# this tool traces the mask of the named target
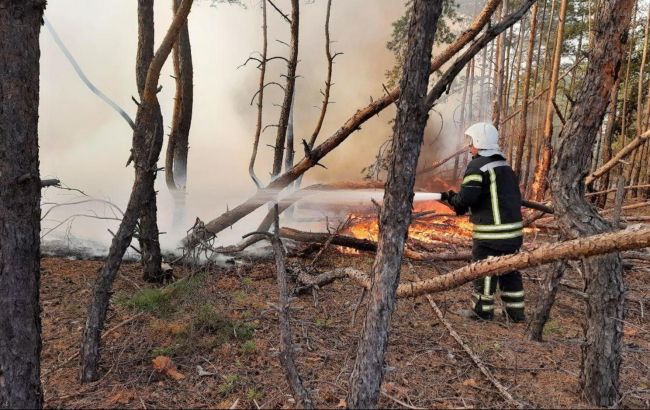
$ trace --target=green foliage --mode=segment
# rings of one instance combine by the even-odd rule
[[[547,321],[543,329],[543,335],[547,336],[553,334],[560,333],[562,332],[562,328],[560,324],[556,321],[554,320],[551,320]]]
[[[166,346],[162,347],[157,347],[151,350],[151,353],[152,357],[163,356],[171,356],[174,354],[175,350],[172,346]]]
[[[222,333],[229,334],[233,327],[231,322],[223,317],[216,311],[212,305],[208,304],[202,304],[199,308],[192,322],[192,327],[194,331],[205,333],[211,333],[215,334]]]
[[[151,313],[160,316],[166,316],[173,312],[175,309],[171,301],[171,297],[169,293],[165,293],[163,289],[151,288],[145,288],[140,290],[130,298],[126,299],[118,300],[118,304],[122,304],[137,311]]]
[[[332,325],[332,320],[328,318],[329,319],[325,319],[319,318],[317,319],[316,320],[315,325],[320,328],[325,329],[330,328]]]
[[[257,350],[257,346],[254,340],[248,340],[241,345],[241,352],[246,355],[250,355],[255,353]]]
[[[395,55],[395,65],[389,70],[387,70],[386,75],[388,82],[390,88],[394,87],[399,79],[406,54],[408,30],[408,27],[412,12],[413,0],[405,0],[405,11],[403,15],[393,23],[393,30],[391,37],[386,46]],[[434,40],[434,45],[449,44],[454,40],[455,35],[451,27],[463,20],[457,13],[458,5],[456,0],[443,0],[441,16],[439,20]]]
[[[226,396],[233,392],[236,386],[239,381],[239,375],[223,375],[224,382],[219,385],[218,389],[218,393],[222,396]]]
[[[160,317],[165,317],[177,311],[179,306],[184,302],[188,295],[193,294],[202,284],[207,275],[206,273],[201,273],[185,280],[179,281],[168,286],[160,288],[145,288],[141,289],[132,296],[118,298],[117,303],[138,311],[150,313]]]
[[[247,399],[252,402],[253,401],[260,401],[262,397],[262,396],[261,392],[260,392],[254,388],[249,388],[247,392]]]

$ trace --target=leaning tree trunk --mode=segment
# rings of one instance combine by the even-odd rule
[[[174,202],[172,229],[176,232],[185,226],[186,212],[185,206],[186,200],[187,162],[188,158],[189,136],[192,118],[193,102],[193,67],[188,22],[182,28],[174,45],[172,57],[173,61],[176,89],[171,130],[166,151],[165,168],[166,183]],[[181,0],[173,0],[174,12],[180,7]]]
[[[372,269],[373,281],[368,308],[351,377],[347,403],[350,408],[371,408],[376,406],[384,371],[384,355],[387,345],[390,319],[395,302],[404,245],[410,221],[416,168],[428,114],[425,102],[433,40],[442,7],[442,0],[415,0],[408,32],[408,48],[401,81],[402,94],[399,101],[394,131],[392,155],[380,218],[380,229],[377,254]]]
[[[159,240],[159,232],[157,222],[157,213],[156,194],[154,184],[155,178],[151,180],[146,179],[147,186],[143,188],[147,194],[140,210],[140,214],[138,238],[141,252],[141,261],[143,268],[143,280],[150,282],[163,282],[165,278],[161,266],[162,259]],[[154,0],[138,0],[138,45],[136,65],[136,78],[141,104],[144,97],[144,90],[148,69],[154,54]],[[147,120],[152,122],[148,129],[156,132],[155,140],[163,139],[163,121],[160,106],[156,104],[149,107],[152,111],[151,116],[147,116]],[[150,147],[138,143],[134,139],[132,155],[142,157],[149,151]],[[138,167],[137,161],[134,166]]]
[[[0,408],[41,408],[43,400],[40,379],[41,330],[39,299],[40,260],[40,192],[38,130],[39,84],[39,61],[40,57],[39,36],[45,4],[43,0],[0,1]]]
[[[91,302],[88,309],[87,319],[83,333],[80,354],[81,369],[80,378],[83,383],[97,380],[99,376],[100,345],[101,335],[111,295],[112,284],[119,269],[123,256],[131,241],[137,221],[147,201],[157,173],[157,162],[162,146],[162,131],[157,128],[161,125],[157,120],[160,108],[157,96],[158,81],[162,67],[170,53],[176,38],[190,11],[193,0],[185,0],[178,9],[163,41],[149,64],[145,81],[141,100],[136,117],[133,139],[133,156],[135,172],[135,178],[128,204],[117,232],[112,241],[108,256],[101,269],[94,285]]]
[[[630,0],[605,0],[601,4],[596,15],[593,42],[589,57],[589,65],[571,113],[560,133],[557,154],[553,162],[551,177],[551,188],[554,200],[554,208],[564,235],[571,237],[592,235],[612,230],[611,225],[600,216],[584,196],[585,188],[584,179],[590,169],[591,151],[583,148],[592,146],[601,127],[613,86],[619,71],[634,1]],[[587,305],[586,341],[583,345],[581,380],[584,395],[592,404],[600,406],[611,406],[617,403],[620,397],[619,382],[623,320],[623,303],[624,291],[621,260],[618,253],[584,259]]]

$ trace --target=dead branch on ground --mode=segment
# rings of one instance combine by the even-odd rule
[[[518,408],[522,408],[524,407],[521,403],[514,399],[512,395],[507,390],[494,376],[490,370],[488,369],[480,358],[470,347],[454,329],[449,321],[446,320],[443,313],[433,299],[431,295],[427,294],[425,296],[434,312],[440,321],[447,329],[449,333],[463,349],[483,374],[492,384],[496,388],[498,392],[504,399]],[[417,274],[416,277],[419,281],[421,280]]]
[[[562,260],[573,260],[615,252],[644,248],[650,246],[650,227],[641,229],[621,231],[590,236],[562,242],[543,245],[533,250],[520,252],[516,254],[491,258],[470,264],[464,267],[434,278],[416,282],[403,283],[398,286],[397,297],[412,297],[449,290],[460,286],[473,280],[488,276],[497,275],[507,272],[536,266]],[[321,280],[331,281],[337,279],[348,277],[361,286],[369,289],[371,284],[367,274],[354,268],[340,268],[320,275],[311,277],[308,283],[312,286],[321,286]]]

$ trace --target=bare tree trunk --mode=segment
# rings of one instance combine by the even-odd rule
[[[622,69],[621,69],[618,77],[613,87],[610,100],[608,120],[602,144],[601,156],[601,160],[603,164],[608,162],[612,156],[612,149],[614,126],[617,120],[618,93],[621,81]],[[609,186],[609,172],[606,173],[601,181],[599,186],[601,190],[607,190]],[[597,198],[597,202],[602,209],[605,206],[607,201],[607,192],[601,196]]]
[[[520,93],[520,85],[521,64],[523,52],[523,41],[525,29],[525,21],[523,18],[519,28],[515,57],[516,61],[514,70],[516,71],[514,82],[515,93],[513,98],[512,107],[515,108],[518,104]],[[514,136],[510,131],[511,136],[508,140],[508,162],[512,163],[513,160],[516,140],[515,139],[519,133],[515,131]],[[510,92],[511,80],[508,81],[508,96]],[[506,104],[506,114],[509,112],[510,104]],[[506,123],[502,126],[504,131],[509,128]]]
[[[166,184],[174,200],[174,209],[172,226],[174,231],[178,231],[181,227],[185,226],[186,213],[185,204],[186,200],[187,168],[189,141],[189,136],[191,125],[193,105],[193,67],[188,22],[182,28],[173,49],[173,61],[176,89],[172,121],[172,126],[167,145],[165,164],[165,170]],[[176,11],[180,5],[181,0],[173,0],[173,10]]]
[[[392,156],[380,219],[380,228],[377,254],[372,268],[373,282],[366,316],[351,377],[347,403],[350,408],[372,408],[376,406],[384,372],[384,355],[387,345],[390,319],[395,302],[395,293],[397,288],[405,240],[410,222],[416,168],[428,114],[425,101],[433,41],[442,7],[442,0],[415,0],[408,32],[408,48],[401,81],[402,94],[399,102],[394,131]]]
[[[621,122],[621,132],[622,146],[625,146],[627,142],[627,105],[629,94],[630,73],[631,69],[631,59],[636,47],[636,37],[633,35],[628,48],[629,49],[626,67],[626,73],[624,83],[624,89],[622,109]],[[633,13],[632,22],[635,22],[638,9],[638,6],[635,6],[634,15]]]
[[[543,329],[549,318],[551,309],[554,303],[560,282],[568,266],[565,262],[558,262],[548,272],[545,276],[544,281],[541,287],[541,292],[537,306],[527,332],[527,336],[530,340],[542,342]]]
[[[553,120],[555,113],[555,99],[557,90],[559,71],[563,40],[566,12],[568,0],[561,0],[560,5],[558,26],[556,32],[556,41],[553,58],[549,92],[547,102],[544,123],[544,130],[542,140],[542,157],[536,168],[532,188],[532,200],[542,200],[547,186],[547,177],[550,166],[552,155],[552,148]]]
[[[147,186],[144,188],[146,196],[140,211],[138,238],[141,252],[141,261],[143,268],[143,280],[150,282],[161,282],[165,280],[161,267],[162,259],[159,240],[159,233],[157,223],[157,215],[156,194],[154,186],[154,179],[150,180],[146,179]],[[138,0],[138,47],[136,65],[136,77],[140,99],[142,102],[148,69],[154,54],[154,0]],[[157,133],[154,139],[162,141],[164,131],[161,111],[159,105],[155,104],[149,107],[154,110],[148,120],[153,121],[149,128]],[[133,157],[142,157],[151,147],[133,143]]]
[[[526,159],[524,163],[526,166],[526,171],[523,176],[523,185],[525,187],[525,195],[527,198],[531,188],[529,184],[529,179],[531,175],[533,167],[533,152],[535,151],[538,141],[538,124],[541,113],[541,105],[538,100],[534,107],[533,126],[527,138],[527,148]],[[540,79],[540,66],[545,66],[542,62],[542,51],[543,35],[546,21],[548,0],[544,0],[541,22],[539,29],[539,39],[537,47],[533,90],[537,90],[537,88],[544,89],[544,79]],[[537,161],[537,156],[535,155],[535,161]]]
[[[40,269],[40,211],[41,185],[39,169],[38,122],[40,57],[39,34],[46,2],[37,0],[0,2],[0,408],[42,408],[43,400],[40,378],[41,328],[39,299]]]
[[[599,6],[594,23],[595,27],[588,68],[571,113],[560,133],[557,154],[553,162],[551,183],[555,214],[566,237],[581,237],[610,231],[613,227],[597,213],[584,196],[585,187],[584,178],[588,172],[591,159],[591,151],[583,148],[592,146],[603,120],[624,53],[624,45],[634,4],[634,0],[605,0]],[[586,291],[588,296],[587,311],[586,341],[583,346],[581,381],[584,395],[590,403],[599,406],[611,406],[619,402],[619,372],[620,368],[624,289],[620,256],[616,253],[584,259]]]
[[[520,183],[524,180],[521,173],[524,148],[524,144],[526,139],[528,124],[528,110],[529,102],[531,73],[536,32],[537,28],[537,21],[538,3],[535,3],[532,8],[531,13],[531,22],[530,31],[527,54],[526,70],[524,75],[523,96],[521,118],[521,125],[518,134],[514,171],[519,178]]]
[[[636,109],[637,113],[636,118],[636,132],[637,136],[643,134],[643,106],[645,67],[647,59],[648,44],[650,25],[650,9],[649,7],[645,28],[643,48],[642,58],[638,76],[637,103]],[[638,159],[642,158],[643,151],[643,147],[633,153],[627,176],[628,182],[632,185],[638,183],[638,178],[640,170],[640,162]],[[632,191],[631,194],[636,197],[636,191]]]
[[[498,36],[496,44],[496,67],[494,73],[494,86],[496,87],[496,91],[493,96],[492,111],[492,123],[497,127],[499,127],[503,99],[504,85],[505,45],[505,33]],[[503,0],[500,6],[501,14],[501,19],[503,19],[507,13],[508,4],[508,0]],[[503,145],[502,135],[501,137],[500,145]]]
[[[262,30],[263,42],[261,56],[261,61],[259,66],[260,72],[259,84],[257,94],[257,115],[256,128],[253,143],[253,147],[251,157],[249,164],[249,174],[257,188],[262,188],[262,183],[256,175],[254,169],[255,164],[258,151],[260,137],[262,130],[263,107],[265,83],[266,66],[267,60],[268,38],[267,15],[266,0],[261,2],[262,12]]]
[[[461,150],[464,140],[464,133],[466,128],[465,113],[467,101],[467,95],[469,83],[470,72],[470,68],[469,66],[465,68],[466,73],[465,78],[465,83],[463,89],[461,104],[460,119],[458,127],[458,134],[456,146],[456,152]],[[453,177],[454,179],[458,177],[459,158],[457,155],[454,160]]]
[[[282,169],[287,129],[294,93],[296,74],[296,70],[298,62],[299,30],[299,0],[291,0],[292,10],[291,14],[290,27],[291,39],[289,44],[290,52],[284,90],[284,99],[281,109],[274,151],[275,149],[272,173],[272,178],[278,177]]]
[[[149,64],[141,101],[137,112],[133,137],[135,178],[130,198],[121,223],[112,241],[108,256],[99,273],[94,286],[87,319],[83,333],[80,354],[81,369],[80,378],[83,383],[98,380],[99,375],[100,345],[101,335],[110,299],[112,284],[119,269],[123,256],[131,241],[137,220],[149,197],[149,190],[153,185],[157,170],[157,162],[162,146],[162,131],[157,129],[160,123],[155,120],[160,108],[157,96],[158,81],[162,67],[170,53],[180,30],[184,24],[190,11],[193,0],[184,0],[178,9],[163,41]]]

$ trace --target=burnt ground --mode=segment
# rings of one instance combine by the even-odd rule
[[[139,264],[125,264],[117,278],[110,312],[103,344],[100,381],[82,386],[77,380],[78,362],[76,357],[92,282],[101,262],[46,258],[42,262],[43,351],[41,360],[46,407],[116,407],[137,408],[160,407],[230,407],[238,400],[237,407],[292,408],[293,402],[277,356],[279,335],[276,312],[271,305],[278,300],[272,261],[195,273],[191,278],[163,288],[153,288],[141,280]],[[524,337],[526,324],[510,324],[501,319],[490,322],[478,322],[458,316],[454,311],[466,307],[471,285],[433,296],[453,326],[515,398],[531,407],[589,408],[579,395],[579,370],[584,302],[574,293],[562,288],[546,329],[544,343],[528,342]],[[399,300],[393,321],[381,407],[400,408],[403,402],[414,407],[508,407],[434,314],[425,297]],[[342,408],[364,314],[363,304],[353,325],[352,316],[361,289],[345,279],[307,295],[300,296],[292,305],[292,325],[299,369],[305,382],[319,407]],[[625,277],[632,300],[627,300],[622,377],[623,407],[650,407],[650,347],[648,263],[635,262],[626,269]],[[331,249],[319,261],[320,271],[348,265],[369,270],[373,254],[347,255]],[[405,262],[401,280],[414,280],[415,273],[425,278],[462,266],[463,262],[426,264]],[[168,355],[184,378],[177,381],[152,369],[152,358]],[[537,301],[538,280],[546,267],[525,270],[528,307]],[[579,287],[580,273],[574,268],[565,279]],[[311,259],[290,258],[290,263],[307,264]],[[188,271],[176,271],[177,276],[187,275]],[[200,375],[196,367],[209,374]]]

